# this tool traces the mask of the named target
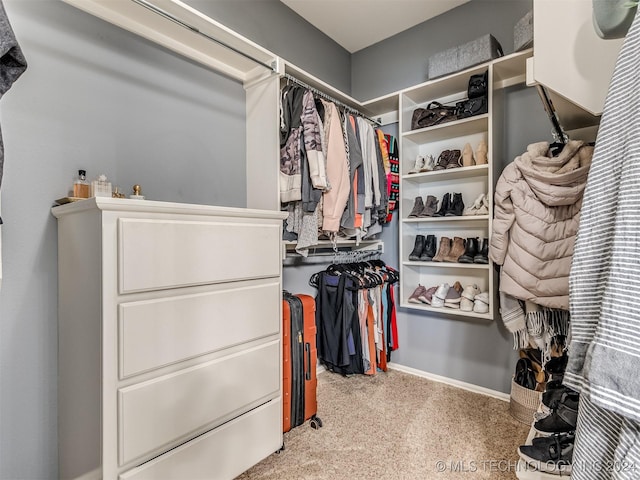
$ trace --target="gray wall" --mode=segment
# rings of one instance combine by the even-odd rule
[[[351,88],[351,57],[349,52],[309,23],[288,7],[277,0],[187,0],[185,2],[267,49],[278,54],[295,65],[307,71],[345,93],[349,93]]]
[[[532,0],[474,0],[372,46],[354,53],[351,60],[352,96],[359,99],[366,100],[426,81],[427,77],[427,61],[430,55],[464,43],[490,33],[498,40],[506,54],[513,51],[513,28],[516,22],[532,8]]]

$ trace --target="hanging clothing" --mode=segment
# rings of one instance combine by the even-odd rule
[[[387,223],[391,222],[393,213],[398,208],[399,190],[399,156],[397,140],[394,136],[385,133],[384,138],[389,158],[390,172],[388,176],[389,192],[389,201],[387,219]]]
[[[0,0],[0,98],[9,90],[17,79],[23,74],[27,67],[27,62],[18,43],[8,18],[2,1]],[[4,164],[4,145],[1,130],[0,131],[0,185],[2,181]],[[0,285],[2,278],[1,243],[1,237],[0,236]],[[3,223],[0,217],[0,225]]]
[[[571,311],[572,318],[569,359],[563,383],[581,392],[581,396],[575,446],[572,479],[638,478],[637,470],[595,472],[581,469],[581,465],[593,465],[594,461],[626,461],[638,469],[640,462],[640,378],[637,373],[640,362],[640,297],[635,294],[640,284],[640,196],[637,191],[640,180],[640,110],[638,106],[638,79],[640,75],[640,17],[637,13],[620,51],[605,104],[596,144],[592,165],[584,195],[584,206],[578,233],[570,279]]]
[[[399,277],[396,271],[386,266],[382,261],[377,261],[329,265],[326,270],[313,275],[310,283],[318,289],[316,300],[316,319],[318,360],[330,370],[342,374],[375,374],[377,369],[386,370],[391,351],[398,348],[397,333],[393,287]]]
[[[593,148],[585,145],[580,141],[570,141],[556,158],[551,155],[548,143],[542,142],[529,145],[526,151],[505,168],[498,181],[495,192],[493,231],[489,253],[490,259],[500,267],[500,291],[518,299],[528,301],[549,308],[569,310],[569,273],[582,203],[582,198],[591,162]]]
[[[327,177],[329,184],[329,190],[324,192],[323,197],[323,218],[322,229],[327,232],[337,232],[339,229],[341,217],[346,206],[350,190],[350,182],[349,177],[348,162],[341,123],[339,114],[334,104],[327,105],[331,111],[330,116],[330,124],[324,126],[328,131],[327,154],[326,162],[327,164]]]

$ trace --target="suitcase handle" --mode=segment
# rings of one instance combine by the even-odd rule
[[[307,366],[307,370],[305,373],[305,379],[308,381],[312,380],[311,379],[311,367],[312,369],[311,362],[311,358],[310,343],[305,343],[305,350],[307,358],[307,363],[306,361]]]

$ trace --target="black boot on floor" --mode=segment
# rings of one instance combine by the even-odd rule
[[[420,256],[420,261],[431,261],[436,254],[437,246],[437,240],[435,235],[428,235],[425,241],[425,245],[421,255]]]
[[[422,253],[425,246],[425,237],[422,235],[417,235],[416,237],[413,251],[409,255],[409,261],[419,261]]]
[[[540,433],[547,435],[555,433],[565,433],[575,431],[577,422],[579,395],[567,392],[561,395],[562,397],[556,407],[550,415],[539,420],[534,423],[534,429]]]
[[[464,254],[459,257],[458,260],[459,263],[465,263],[469,264],[474,263],[474,258],[478,252],[478,238],[467,238],[465,251]]]

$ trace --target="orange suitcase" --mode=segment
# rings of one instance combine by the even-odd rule
[[[318,428],[322,426],[322,422],[317,416],[317,382],[316,369],[317,361],[316,338],[315,309],[315,299],[308,295],[294,295],[284,292],[283,297],[283,433],[310,420],[311,428]]]

